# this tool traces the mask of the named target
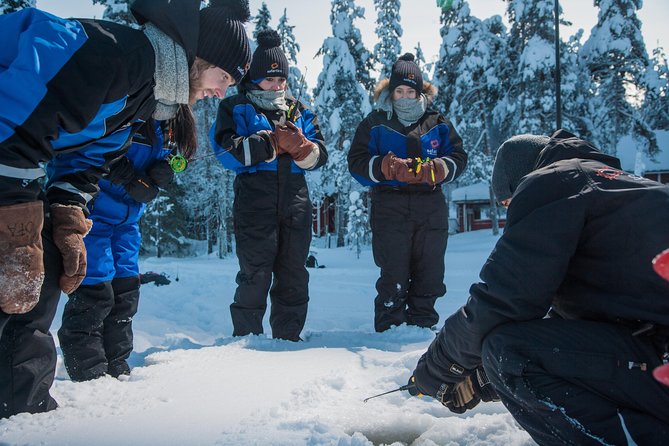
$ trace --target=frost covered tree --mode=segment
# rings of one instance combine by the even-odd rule
[[[514,129],[517,133],[528,133],[541,134],[552,133],[556,125],[556,108],[555,83],[556,67],[554,43],[555,37],[554,0],[504,0],[508,3],[506,13],[510,24],[509,41],[509,62],[516,72],[512,75],[513,83],[510,90],[510,96],[515,98],[516,106],[517,123]]]
[[[300,51],[300,46],[297,41],[293,32],[294,26],[288,24],[287,12],[284,7],[284,12],[280,19],[276,30],[280,37],[282,42],[282,48],[290,64],[289,71],[289,75],[287,81],[289,91],[291,95],[306,104],[311,104],[311,99],[305,77],[301,70],[297,67],[297,55]]]
[[[592,76],[594,84],[594,93],[593,104],[594,110],[593,125],[601,148],[608,153],[615,153],[618,141],[624,136],[631,135],[638,141],[639,148],[652,156],[658,150],[654,135],[640,108],[645,87],[643,82],[646,71],[650,64],[641,30],[641,23],[637,16],[637,11],[642,5],[642,0],[595,0],[594,4],[599,8],[598,21],[582,48],[581,55]]]
[[[258,14],[254,17],[253,22],[255,26],[253,33],[254,40],[256,40],[259,32],[266,30],[270,28],[271,16],[270,12],[265,2],[263,2],[260,9],[259,8]]]
[[[653,56],[651,62],[652,66],[647,70],[644,82],[646,86],[646,91],[643,108],[644,118],[654,129],[665,130],[669,130],[669,67],[667,61],[667,57],[662,48],[656,48],[653,52]]]
[[[440,24],[441,22],[440,34],[442,38],[439,56],[434,68],[434,84],[439,88],[439,93],[435,101],[435,107],[443,113],[447,115],[455,97],[456,83],[459,74],[458,70],[466,53],[466,48],[478,20],[470,14],[470,9],[466,0],[439,0],[438,3],[441,7]]]
[[[207,240],[208,254],[216,250],[221,258],[232,252],[233,227],[232,222],[232,207],[234,196],[232,184],[234,180],[234,173],[223,168],[215,157],[209,139],[209,131],[216,118],[219,100],[214,98],[199,101],[194,110],[197,124],[198,144],[198,150],[197,155],[186,171],[176,176],[185,193],[183,203],[189,222],[194,225],[193,229],[199,237]]]
[[[105,10],[102,17],[103,19],[123,24],[136,26],[136,22],[132,14],[129,9],[129,4],[132,0],[93,0],[94,5],[95,4],[105,5]]]
[[[403,31],[401,25],[400,8],[401,4],[400,0],[374,0],[375,8],[377,12],[376,27],[376,34],[378,38],[378,42],[374,47],[374,51],[373,58],[380,74],[380,79],[385,79],[389,78],[394,63],[401,53],[401,46],[400,39],[403,35]]]
[[[417,65],[421,68],[421,72],[424,80],[430,82],[432,78],[431,72],[434,64],[432,63],[427,63],[420,43],[419,41],[414,49],[415,59]]]
[[[365,195],[361,194],[360,191],[354,190],[347,195],[349,199],[347,233],[347,243],[351,248],[355,248],[357,257],[359,259],[363,246],[368,245],[371,241],[371,233],[369,225],[369,217],[368,208],[365,202]]]
[[[335,14],[337,0],[334,1],[331,22],[334,36],[326,38],[319,52],[323,57],[323,70],[320,74],[314,94],[314,104],[317,114],[321,119],[321,129],[329,154],[329,161],[320,171],[321,184],[312,191],[312,197],[315,190],[324,195],[336,197],[336,218],[337,246],[344,246],[347,226],[348,196],[355,186],[348,171],[347,154],[357,126],[371,110],[368,93],[358,80],[356,62],[350,51],[348,42],[337,36],[347,36],[355,33],[342,29],[343,25],[353,26],[350,20],[341,21],[341,14]]]
[[[364,46],[359,29],[353,23],[354,20],[359,18],[364,20],[364,8],[356,6],[355,0],[332,0],[330,20],[334,37],[341,40],[346,43],[349,52],[355,63],[355,68],[356,80],[362,84],[367,91],[371,92],[375,86],[375,82],[370,73],[373,68],[373,59],[371,54]],[[321,50],[318,54],[323,54]]]
[[[22,9],[36,6],[36,0],[0,0],[0,14],[6,14],[18,11]]]

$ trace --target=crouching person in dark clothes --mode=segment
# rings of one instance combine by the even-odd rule
[[[139,223],[147,204],[156,197],[160,188],[167,187],[175,175],[167,159],[172,151],[166,146],[163,128],[158,122],[148,121],[134,137],[128,152],[110,166],[110,174],[99,182],[100,192],[89,207],[93,227],[84,240],[87,254],[87,268],[86,275],[78,289],[71,294],[63,312],[62,324],[58,334],[65,366],[72,381],[85,381],[108,374],[114,377],[130,374],[130,369],[127,360],[133,348],[132,320],[137,311],[140,291],[139,268],[138,264],[141,239]],[[165,125],[166,133],[170,133],[169,123]],[[193,146],[187,153],[188,158],[194,150]]]
[[[274,338],[298,341],[307,316],[309,275],[305,266],[311,240],[312,208],[304,170],[314,170],[326,163],[327,154],[316,116],[301,103],[286,94],[286,79],[288,75],[288,61],[280,47],[280,38],[274,30],[266,30],[258,34],[258,47],[254,53],[249,72],[240,85],[240,93],[220,102],[216,124],[212,129],[212,143],[223,166],[236,172],[234,187],[235,196],[233,209],[236,252],[240,267],[236,280],[238,285],[230,308],[233,325],[233,336],[264,333],[262,321],[267,307],[267,292],[271,301],[270,324]]]
[[[668,359],[667,344],[669,337],[669,284],[654,273],[651,262],[660,248],[669,246],[669,186],[622,172],[619,160],[601,152],[587,142],[561,130],[549,137],[526,135],[511,138],[498,149],[491,182],[498,201],[508,206],[506,229],[481,271],[482,282],[472,285],[468,302],[445,322],[444,327],[417,364],[413,377],[417,392],[436,398],[457,414],[494,398],[496,393],[520,425],[541,445],[665,444],[669,435],[669,390],[653,379],[652,370]]]
[[[468,158],[462,147],[462,141],[451,123],[438,112],[428,107],[437,89],[424,80],[412,54],[404,54],[393,66],[390,79],[382,80],[376,88],[375,97],[377,108],[359,124],[348,155],[349,171],[363,186],[371,186],[371,213],[372,247],[375,263],[380,269],[380,276],[376,284],[377,295],[374,302],[375,317],[374,324],[376,332],[388,330],[391,326],[405,323],[429,328],[437,324],[440,317],[434,308],[437,299],[445,294],[444,275],[445,270],[444,259],[448,236],[448,209],[441,185],[459,177],[465,168]]]
[[[184,140],[194,139],[195,127],[189,105],[206,96],[224,96],[227,87],[242,79],[251,54],[243,23],[250,17],[247,0],[212,0],[209,7],[200,10],[200,0],[135,0],[130,7],[142,28],[138,29],[102,20],[62,19],[33,8],[0,16],[0,208],[0,419],[24,412],[35,413],[51,411],[58,406],[49,392],[54,379],[57,355],[50,330],[61,292],[74,293],[86,275],[86,249],[83,239],[91,227],[88,205],[98,192],[98,181],[107,173],[109,164],[124,154],[136,129],[149,119],[178,119]],[[46,183],[38,181],[46,173]]]

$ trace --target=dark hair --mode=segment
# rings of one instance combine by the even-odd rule
[[[188,160],[192,158],[196,151],[197,147],[197,143],[196,126],[194,117],[191,106],[187,104],[180,104],[175,117],[167,121],[167,129],[166,140],[168,144],[173,150],[176,149],[177,153],[183,156]]]

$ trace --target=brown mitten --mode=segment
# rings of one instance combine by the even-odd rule
[[[7,314],[22,314],[31,310],[38,303],[44,276],[43,251],[41,233],[43,225],[43,203],[39,201],[0,207],[0,309]]]
[[[276,126],[274,132],[279,148],[277,153],[288,153],[296,162],[305,160],[308,157],[313,154],[315,144],[306,138],[299,129],[291,122],[287,120],[284,126]]]
[[[85,218],[82,209],[76,206],[67,206],[53,203],[50,208],[53,232],[53,241],[61,253],[63,262],[63,273],[58,281],[62,291],[69,294],[76,290],[86,275],[86,250],[83,238],[92,227],[92,221]]]
[[[437,158],[421,164],[420,169],[416,176],[417,182],[435,185],[443,182],[448,174],[449,170],[444,160],[439,158]]]
[[[382,172],[386,180],[396,180],[406,182],[415,176],[410,170],[409,160],[408,160],[395,156],[393,152],[388,152],[382,160],[381,167]]]

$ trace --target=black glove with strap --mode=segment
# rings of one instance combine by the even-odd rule
[[[159,191],[151,178],[136,171],[131,161],[125,155],[113,163],[110,167],[110,171],[108,178],[112,183],[119,184],[124,186],[128,195],[134,200],[141,203],[148,203],[156,197]]]
[[[410,380],[416,387],[409,390],[412,395],[428,395],[436,399],[453,412],[460,414],[475,407],[481,401],[498,401],[499,399],[484,370],[481,366],[473,370],[468,370],[451,360],[441,351],[438,370],[436,364],[429,356],[432,351],[428,351],[420,359]],[[435,376],[439,369],[439,377]]]
[[[124,185],[125,188],[128,195],[134,200],[141,203],[147,203],[154,199],[158,195],[159,191],[150,178],[137,172],[130,181]]]
[[[163,189],[167,187],[174,179],[174,172],[172,168],[167,160],[160,160],[152,165],[147,169],[147,173],[148,177],[152,180],[154,184]]]

